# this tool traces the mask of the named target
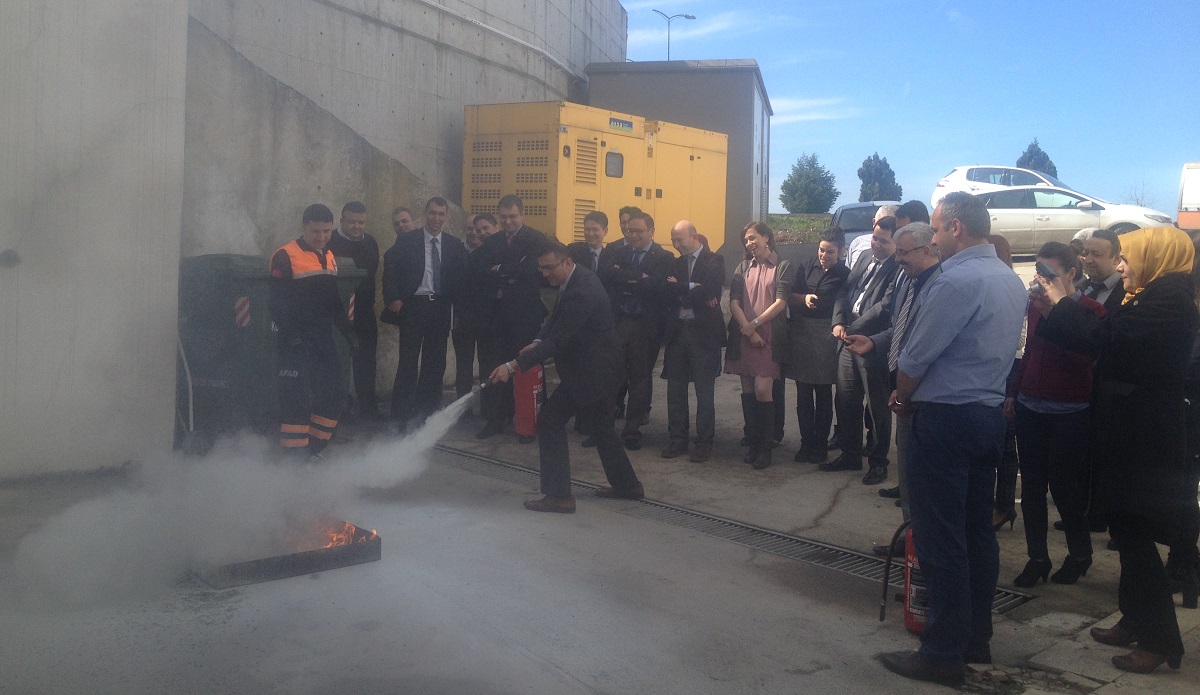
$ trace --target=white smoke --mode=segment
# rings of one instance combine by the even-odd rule
[[[365,488],[391,488],[418,477],[426,468],[428,452],[466,410],[473,396],[467,395],[430,417],[423,427],[405,437],[383,437],[361,445],[333,446],[326,462],[306,463],[277,460],[272,442],[248,435],[220,441],[208,455],[198,458],[173,454],[145,464],[137,489],[124,490],[76,505],[20,541],[14,565],[17,588],[28,599],[49,605],[80,605],[124,597],[153,595],[170,587],[190,571],[304,549],[286,545],[297,529],[312,529],[325,517],[342,518],[338,512]],[[370,520],[360,519],[357,524],[370,526]]]

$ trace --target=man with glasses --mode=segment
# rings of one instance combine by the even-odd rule
[[[1118,235],[1109,230],[1101,229],[1094,229],[1089,237],[1083,241],[1082,259],[1088,280],[1082,290],[1085,295],[1104,305],[1106,312],[1111,312],[1121,305],[1125,297],[1125,293],[1120,274],[1115,268],[1121,246]]]
[[[873,353],[862,356],[843,348],[838,359],[835,404],[838,423],[837,432],[841,454],[836,460],[818,465],[821,471],[857,471],[863,469],[863,456],[867,457],[871,468],[861,481],[868,486],[886,481],[891,434],[891,414],[887,406],[889,387],[886,355]],[[893,234],[895,229],[895,218],[885,217],[877,222],[873,230],[870,254],[864,254],[853,267],[835,302],[832,320],[833,337],[844,341],[847,335],[870,335],[885,329],[888,324],[884,300],[899,270],[894,254]],[[868,403],[875,434],[868,448],[863,446],[864,397]]]
[[[920,309],[920,294],[929,282],[941,273],[938,252],[932,247],[933,229],[925,223],[914,222],[897,231],[894,240],[896,260],[902,271],[884,302],[890,317],[889,326],[870,336],[850,335],[846,336],[846,349],[864,357],[874,352],[886,356],[889,373],[889,392],[895,388],[895,377],[899,354],[906,342],[908,330]],[[895,450],[898,485],[898,493],[904,521],[909,521],[910,517],[905,462],[908,446],[908,433],[911,420],[910,415],[906,413],[896,415]],[[879,545],[872,550],[878,555],[903,556],[904,542],[899,540],[894,547]]]
[[[489,376],[492,384],[505,383],[517,372],[527,370],[553,356],[561,383],[542,405],[538,420],[538,433],[542,499],[524,501],[525,509],[538,512],[575,513],[576,502],[571,490],[569,454],[565,426],[572,417],[582,418],[595,438],[602,465],[611,487],[600,487],[597,496],[624,499],[642,499],[644,491],[613,428],[613,405],[620,378],[620,358],[613,314],[607,293],[595,274],[572,260],[566,247],[556,240],[548,240],[535,252],[538,270],[550,285],[558,288],[559,297],[554,310],[535,339],[520,350],[516,358],[499,365]]]

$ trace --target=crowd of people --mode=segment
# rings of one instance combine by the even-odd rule
[[[1196,606],[1200,512],[1195,499],[1200,477],[1200,351],[1195,240],[1179,229],[1084,230],[1069,244],[1051,242],[1038,249],[1035,280],[1024,285],[1013,270],[1005,239],[989,235],[990,217],[978,198],[954,192],[930,212],[918,201],[879,207],[871,234],[848,246],[839,228],[822,230],[814,257],[795,264],[779,256],[771,227],[754,221],[742,231],[744,257],[729,280],[728,320],[721,307],[726,265],[689,220],[670,227],[671,253],[654,240],[655,220],[636,206],[619,210],[620,237],[608,242],[608,216],[598,210],[585,215],[582,239],[566,246],[525,225],[521,198],[506,194],[495,212],[468,216],[461,239],[444,233],[450,203],[436,196],[427,202],[420,228],[405,207],[391,215],[397,240],[382,256],[382,322],[398,326],[399,356],[389,415],[401,430],[419,425],[440,406],[449,338],[456,352],[455,390],[461,397],[483,376],[480,440],[504,433],[515,415],[511,377],[553,358],[560,383],[540,410],[537,437],[541,462],[543,498],[524,503],[532,511],[574,513],[565,428],[572,417],[586,447],[595,446],[610,484],[600,495],[637,500],[646,494],[625,452],[640,449],[651,406],[654,368],[662,351],[669,443],[660,456],[702,463],[712,458],[716,419],[713,384],[721,372],[740,377],[746,463],[763,470],[782,439],[786,379],[794,382],[800,445],[792,459],[826,472],[863,471],[862,484],[881,485],[894,464],[897,486],[880,489],[908,523],[932,600],[919,651],[880,655],[885,667],[909,678],[957,684],[967,663],[990,662],[991,604],[1000,568],[996,531],[1015,520],[1018,470],[1028,562],[1012,584],[1076,583],[1092,565],[1091,533],[1107,531],[1121,559],[1120,624],[1091,632],[1098,642],[1137,647],[1112,661],[1118,668],[1146,673],[1164,663],[1177,668],[1183,649],[1170,595],[1181,591],[1185,606]],[[330,209],[314,204],[304,212],[300,237],[272,256],[272,314],[280,330],[281,446],[318,455],[337,426],[346,394],[334,393],[331,325],[343,330],[353,344],[353,413],[380,416],[374,390],[378,328],[373,308],[381,256],[377,242],[365,231],[366,209],[347,202],[336,230]],[[354,293],[359,311],[348,314],[335,293],[336,257],[349,257],[368,273]],[[1069,551],[1056,570],[1048,549],[1048,492],[1057,508]],[[558,288],[549,310],[541,295],[545,286]],[[903,547],[875,547],[878,555],[902,554]],[[1165,567],[1154,542],[1172,548]],[[694,434],[688,396],[696,396]]]

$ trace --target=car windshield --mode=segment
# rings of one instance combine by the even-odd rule
[[[1063,182],[1055,177],[1045,173],[1041,173],[1042,176],[1053,184],[1054,186],[1067,189],[1069,190],[1073,190],[1072,187]]]
[[[845,232],[867,230],[872,230],[874,218],[877,208],[876,206],[865,206],[863,207],[851,208],[843,209],[838,217],[836,224]]]

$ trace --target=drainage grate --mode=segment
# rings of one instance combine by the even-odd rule
[[[597,485],[573,480],[572,485],[577,497],[584,497],[609,509],[636,518],[668,524],[787,558],[816,565],[876,582],[883,581],[884,561],[880,558],[824,543],[651,500],[612,500],[593,496]],[[438,450],[488,465],[484,466],[470,466],[471,471],[524,486],[539,475],[537,471],[497,459],[448,446],[436,445]],[[1001,615],[1031,600],[1034,596],[998,586],[992,610]],[[902,588],[903,578],[902,563],[893,563],[892,581],[897,588]]]

